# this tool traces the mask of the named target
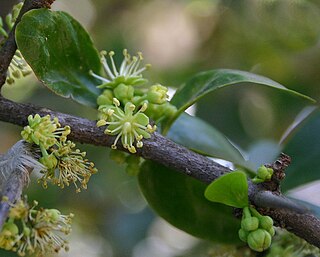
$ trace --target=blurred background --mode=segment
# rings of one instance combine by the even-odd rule
[[[151,81],[157,82],[175,89],[197,72],[217,68],[230,68],[253,72],[270,78],[289,88],[319,100],[320,66],[320,1],[314,0],[169,0],[133,0],[129,1],[115,0],[56,0],[51,9],[67,11],[89,31],[98,50],[115,50],[120,61],[122,49],[126,48],[132,53],[142,51],[147,63],[152,63],[152,69],[144,75]],[[52,186],[45,190],[35,182],[26,191],[30,200],[37,199],[41,206],[49,208],[58,207],[66,213],[72,212],[76,214],[69,253],[60,253],[60,257],[157,257],[208,256],[219,249],[176,230],[159,218],[149,209],[138,188],[136,178],[126,174],[123,166],[118,165],[109,159],[109,149],[84,145],[80,149],[87,150],[89,158],[96,163],[99,173],[92,177],[89,184],[89,190],[76,194],[73,188],[61,190]],[[238,146],[248,152],[271,145],[276,145],[299,113],[307,105],[304,100],[267,88],[247,85],[242,87],[230,87],[207,96],[197,103],[195,114],[210,123],[222,132]],[[5,85],[2,91],[4,96],[15,101],[27,102],[95,120],[96,112],[71,101],[56,96],[49,91],[33,77],[18,81],[13,85]],[[18,140],[21,128],[0,121],[0,152],[4,152]],[[16,1],[0,1],[0,15],[4,17]],[[0,256],[16,256],[5,253],[0,252]],[[320,191],[318,186],[313,189]]]

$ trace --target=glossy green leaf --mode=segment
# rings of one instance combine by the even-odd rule
[[[196,117],[191,116],[185,113],[183,113],[174,123],[171,127],[168,133],[167,137],[179,144],[183,145],[192,150],[201,154],[222,159],[227,160],[239,165],[244,165],[245,160],[238,149],[220,132],[210,125],[202,120]]]
[[[223,204],[238,208],[242,208],[248,205],[248,185],[246,176],[244,172],[240,171],[233,171],[235,172],[228,173],[220,177],[214,181],[209,185],[205,191],[205,196],[208,200],[219,203],[223,203]]]
[[[63,12],[54,12],[47,9],[41,9],[37,10],[33,10],[25,14],[17,27],[16,34],[16,39],[18,47],[26,60],[32,68],[37,77],[50,89],[60,96],[72,98],[78,102],[87,105],[96,106],[96,97],[100,94],[100,90],[95,87],[100,83],[89,74],[90,69],[99,74],[101,67],[98,52],[93,45],[92,41],[87,33],[81,25],[69,15]]]
[[[197,74],[187,81],[175,94],[170,102],[178,108],[178,112],[171,120],[166,122],[164,126],[164,132],[166,133],[168,129],[171,125],[174,120],[186,109],[193,104],[202,97],[207,94],[218,89],[228,86],[234,85],[238,85],[241,83],[250,83],[262,85],[266,86],[290,93],[314,102],[314,100],[309,97],[289,89],[274,81],[268,78],[258,75],[243,71],[226,69],[219,69],[202,72]]]
[[[283,150],[283,152],[287,154],[292,158],[292,162],[286,170],[286,177],[282,183],[282,190],[288,190],[306,183],[316,180],[320,179],[320,109],[318,108],[306,119],[303,122],[289,139]]]
[[[206,185],[190,177],[147,160],[143,165],[138,177],[141,189],[150,206],[164,219],[174,226],[194,236],[219,242],[226,243],[240,243],[238,236],[238,230],[240,225],[240,221],[234,217],[232,208],[224,205],[208,201],[204,196]]]

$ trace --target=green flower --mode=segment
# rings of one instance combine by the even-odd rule
[[[130,150],[128,151],[132,153],[136,153],[136,149],[133,144],[136,140],[136,147],[141,148],[143,146],[142,139],[151,137],[150,133],[152,133],[156,130],[156,126],[151,126],[149,123],[149,117],[142,113],[147,109],[147,105],[145,102],[142,106],[137,112],[134,112],[136,106],[130,102],[125,105],[124,110],[119,108],[120,102],[114,97],[114,106],[100,106],[99,111],[104,114],[99,117],[104,116],[104,119],[100,119],[97,123],[97,127],[108,125],[107,129],[105,130],[105,134],[116,136],[116,138],[112,146],[113,150],[117,148],[117,143],[120,138],[124,148]]]
[[[114,96],[112,90],[109,89],[105,89],[102,94],[98,96],[97,100],[97,104],[100,106],[101,105],[112,105]]]
[[[57,209],[47,209],[41,208],[37,210],[34,208],[39,204],[35,201],[31,209],[28,204],[25,202],[17,207],[13,204],[12,208],[24,209],[20,211],[28,214],[25,217],[15,220],[15,222],[19,220],[21,223],[21,231],[16,240],[14,246],[11,250],[16,251],[19,256],[24,256],[27,254],[36,254],[36,256],[46,256],[51,253],[56,253],[63,248],[68,251],[68,242],[63,238],[63,234],[68,235],[71,231],[71,225],[74,214],[62,215]]]
[[[261,252],[269,248],[271,244],[271,236],[266,230],[262,229],[257,229],[256,231],[250,232],[247,238],[247,241],[250,248],[258,252]]]
[[[100,53],[101,59],[101,63],[102,63],[107,76],[108,77],[102,77],[96,74],[91,71],[90,74],[105,83],[97,87],[101,88],[114,88],[120,84],[130,85],[132,86],[142,84],[148,81],[142,77],[141,73],[151,66],[150,65],[146,65],[140,69],[140,64],[143,59],[142,53],[138,52],[138,55],[131,57],[128,53],[124,48],[123,53],[124,58],[121,64],[119,69],[117,69],[114,61],[113,57],[115,53],[111,50],[108,54],[105,50]],[[105,57],[109,54],[110,62],[110,67]]]
[[[62,128],[56,117],[52,120],[49,114],[41,118],[39,114],[36,114],[33,118],[32,114],[28,116],[28,121],[29,125],[24,127],[23,131],[21,133],[22,138],[30,143],[34,143],[45,149],[47,149],[55,144],[58,140],[65,141],[67,136],[71,131],[69,125]]]
[[[168,98],[168,88],[163,86],[159,84],[158,84],[150,87],[149,92],[148,90],[146,98],[150,103],[155,104],[162,104],[166,102]]]

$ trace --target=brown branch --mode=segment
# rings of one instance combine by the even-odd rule
[[[5,84],[7,73],[8,68],[13,57],[17,49],[17,46],[15,40],[15,29],[17,25],[20,21],[22,16],[27,12],[30,10],[34,9],[45,8],[50,8],[51,4],[56,0],[25,0],[24,4],[15,23],[13,28],[10,32],[7,39],[4,44],[0,50],[0,89]]]
[[[144,141],[144,147],[137,150],[137,155],[141,156],[146,159],[153,160],[177,171],[185,174],[208,184],[220,176],[232,170],[218,164],[203,156],[195,153],[173,142],[157,133],[154,133],[150,139]],[[262,207],[263,213],[272,217],[281,226],[286,228],[292,232],[318,247],[320,247],[320,220],[310,214],[301,206],[293,203],[288,198],[266,190],[262,184],[257,185],[249,182],[249,198],[250,202],[258,207]],[[96,127],[95,122],[85,119],[39,107],[28,104],[15,103],[0,96],[0,120],[22,126],[27,125],[27,117],[31,114],[50,115],[53,117],[57,117],[62,125],[69,125],[71,128],[70,138],[75,141],[90,144],[110,147],[114,141],[114,137],[108,136],[103,133],[103,128]],[[118,150],[125,150],[120,145]],[[297,220],[298,218],[300,222],[293,222]],[[300,225],[303,220],[303,226]]]
[[[33,9],[46,8],[50,8],[52,3],[56,0],[25,0],[25,1],[15,23],[6,40],[0,50],[0,90],[5,83],[7,75],[7,71],[11,61],[17,49],[17,46],[15,40],[15,30],[17,25],[20,21],[22,16],[28,11]],[[0,226],[1,228],[7,216],[9,209],[9,202],[15,202],[21,195],[23,189],[26,184],[27,178],[24,169],[28,169],[28,167],[21,166],[17,165],[18,166],[12,167],[11,172],[6,180],[1,182],[1,196],[8,196],[8,202],[0,202]],[[3,158],[7,155],[1,155],[0,157]],[[25,148],[21,147],[22,151]],[[1,91],[0,94],[1,97]]]

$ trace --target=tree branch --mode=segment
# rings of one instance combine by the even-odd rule
[[[0,226],[1,228],[7,217],[10,207],[10,203],[13,203],[20,198],[23,188],[28,184],[29,180],[29,173],[33,170],[40,171],[45,168],[42,164],[38,162],[36,158],[38,158],[37,154],[33,152],[31,146],[23,140],[19,140],[6,154],[0,155],[0,175],[1,179],[0,184],[0,199],[5,196],[7,199],[0,203]]]
[[[157,133],[154,133],[150,139],[143,141],[144,145],[142,148],[138,149],[136,154],[146,159],[154,161],[199,180],[207,184],[231,170],[203,156],[193,152],[173,142]],[[320,247],[320,220],[311,214],[306,212],[305,208],[292,202],[287,198],[281,195],[277,192],[273,193],[269,191],[261,184],[252,184],[249,180],[249,199],[251,203],[258,207],[262,208],[264,214],[272,217],[278,225],[285,228],[299,236],[315,246]],[[15,103],[0,96],[0,120],[21,126],[27,125],[27,117],[31,114],[50,115],[58,118],[62,126],[69,125],[71,128],[70,138],[75,141],[90,144],[110,147],[114,141],[114,137],[103,134],[105,129],[96,127],[95,122],[78,117],[27,104]],[[120,144],[119,150],[127,151]]]
[[[150,139],[144,140],[144,144],[143,148],[137,150],[137,155],[147,159],[155,161],[161,164],[199,180],[207,184],[231,170],[216,163],[205,157],[195,153],[169,140],[155,132]],[[305,208],[293,203],[288,199],[281,195],[275,182],[275,192],[269,191],[262,184],[258,185],[252,184],[249,180],[249,198],[250,202],[258,207],[262,207],[264,214],[269,215],[281,226],[303,238],[315,246],[320,247],[320,220],[306,212]],[[72,130],[70,138],[78,142],[109,147],[114,143],[114,137],[105,135],[102,128],[97,128],[94,121],[89,120],[31,105],[15,103],[0,96],[0,120],[21,126],[27,125],[27,117],[31,114],[50,115],[54,117],[58,117],[61,124],[70,126]],[[44,7],[50,8],[54,0],[26,0],[17,20],[8,38],[0,50],[0,90],[6,79],[6,74],[12,58],[17,48],[15,40],[15,29],[23,14],[32,9],[36,9]],[[8,197],[10,202],[14,202],[21,194],[23,188],[26,184],[27,174],[15,167],[1,185],[2,194]],[[9,206],[7,202],[0,202],[0,228],[8,215]],[[7,156],[12,156],[12,152],[9,151],[7,155],[0,155],[0,166]],[[20,148],[31,154],[31,150],[20,146]],[[127,151],[123,147],[119,145],[119,150]],[[33,163],[32,167],[38,164]],[[28,170],[28,165],[24,168]]]
[[[25,0],[24,4],[14,25],[14,26],[10,32],[8,38],[0,50],[0,89],[4,84],[6,80],[7,72],[8,68],[13,57],[17,49],[17,46],[15,40],[15,29],[17,25],[20,21],[23,14],[29,11],[29,10],[43,8],[50,8],[51,4],[56,0]]]

